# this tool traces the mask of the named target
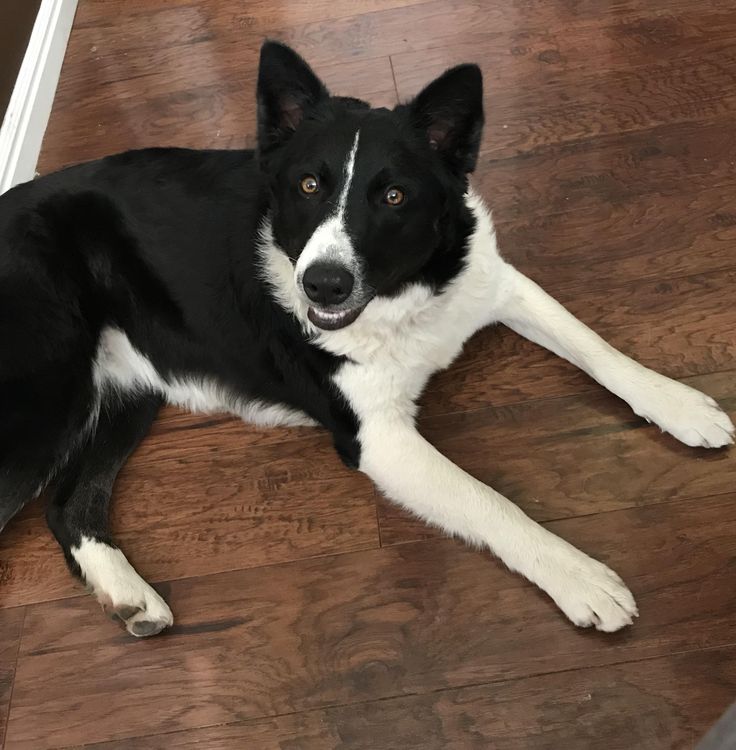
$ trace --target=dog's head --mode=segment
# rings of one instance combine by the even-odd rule
[[[320,329],[334,330],[351,324],[374,296],[393,296],[414,281],[439,286],[458,270],[462,260],[459,249],[473,226],[462,199],[467,189],[467,175],[475,168],[483,123],[481,72],[476,65],[463,65],[450,69],[426,87],[414,100],[393,110],[375,109],[356,99],[332,96],[302,58],[283,44],[267,41],[262,48],[257,89],[258,113],[258,160],[269,184],[272,238],[293,262],[297,290],[307,304],[309,320]]]

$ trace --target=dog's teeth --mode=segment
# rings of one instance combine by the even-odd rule
[[[309,312],[310,320],[319,327],[323,327],[327,330],[334,330],[341,327],[354,320],[358,313],[355,309],[336,311],[324,310],[314,307],[309,307]]]

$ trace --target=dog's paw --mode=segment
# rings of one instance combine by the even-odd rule
[[[633,618],[639,616],[634,597],[617,574],[603,564],[591,558],[573,547],[569,547],[551,561],[541,585],[572,623],[580,627],[594,627],[600,631],[613,632],[633,623]]]
[[[735,428],[730,418],[718,405],[715,400],[703,393],[681,383],[663,377],[658,379],[638,397],[632,407],[638,415],[653,423],[685,444],[694,447],[719,448],[733,443]]]
[[[122,623],[130,634],[136,637],[144,637],[154,635],[173,624],[173,615],[165,601],[135,570],[120,550],[103,542],[85,537],[79,546],[72,548],[71,552],[89,589],[109,617]]]
[[[150,585],[140,579],[142,586],[131,596],[126,597],[127,601],[114,601],[105,592],[95,593],[97,599],[106,614],[115,621],[121,622],[129,633],[136,637],[145,637],[155,635],[173,624],[173,616],[167,604]]]

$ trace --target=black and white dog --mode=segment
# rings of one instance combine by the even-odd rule
[[[444,458],[414,428],[416,401],[432,372],[448,366],[474,331],[499,321],[575,364],[627,402],[635,412],[690,446],[721,447],[732,442],[733,424],[710,397],[644,368],[611,347],[499,256],[489,213],[467,184],[477,158],[483,122],[481,73],[473,64],[453,68],[428,85],[414,100],[389,112],[352,98],[333,97],[297,53],[270,41],[262,49],[257,91],[258,145],[256,152],[155,149],[126,153],[65,170],[11,190],[0,199],[0,526],[47,485],[53,490],[47,518],[73,572],[84,579],[106,611],[122,620],[132,636],[148,636],[172,624],[172,614],[163,599],[139,576],[113,542],[107,527],[108,504],[116,474],[151,424],[162,401],[199,411],[228,411],[260,424],[321,424],[330,431],[343,462],[366,473],[398,504],[447,532],[487,549],[545,591],[574,624],[615,632],[638,614],[632,595],[614,572],[535,523],[512,503]]]

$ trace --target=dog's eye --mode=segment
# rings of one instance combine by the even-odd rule
[[[402,190],[396,187],[390,187],[386,192],[384,196],[384,202],[392,206],[397,206],[401,204],[404,200],[404,194]]]
[[[313,194],[319,191],[319,182],[317,178],[313,175],[306,175],[301,179],[300,184],[300,188],[303,193],[308,194]]]

